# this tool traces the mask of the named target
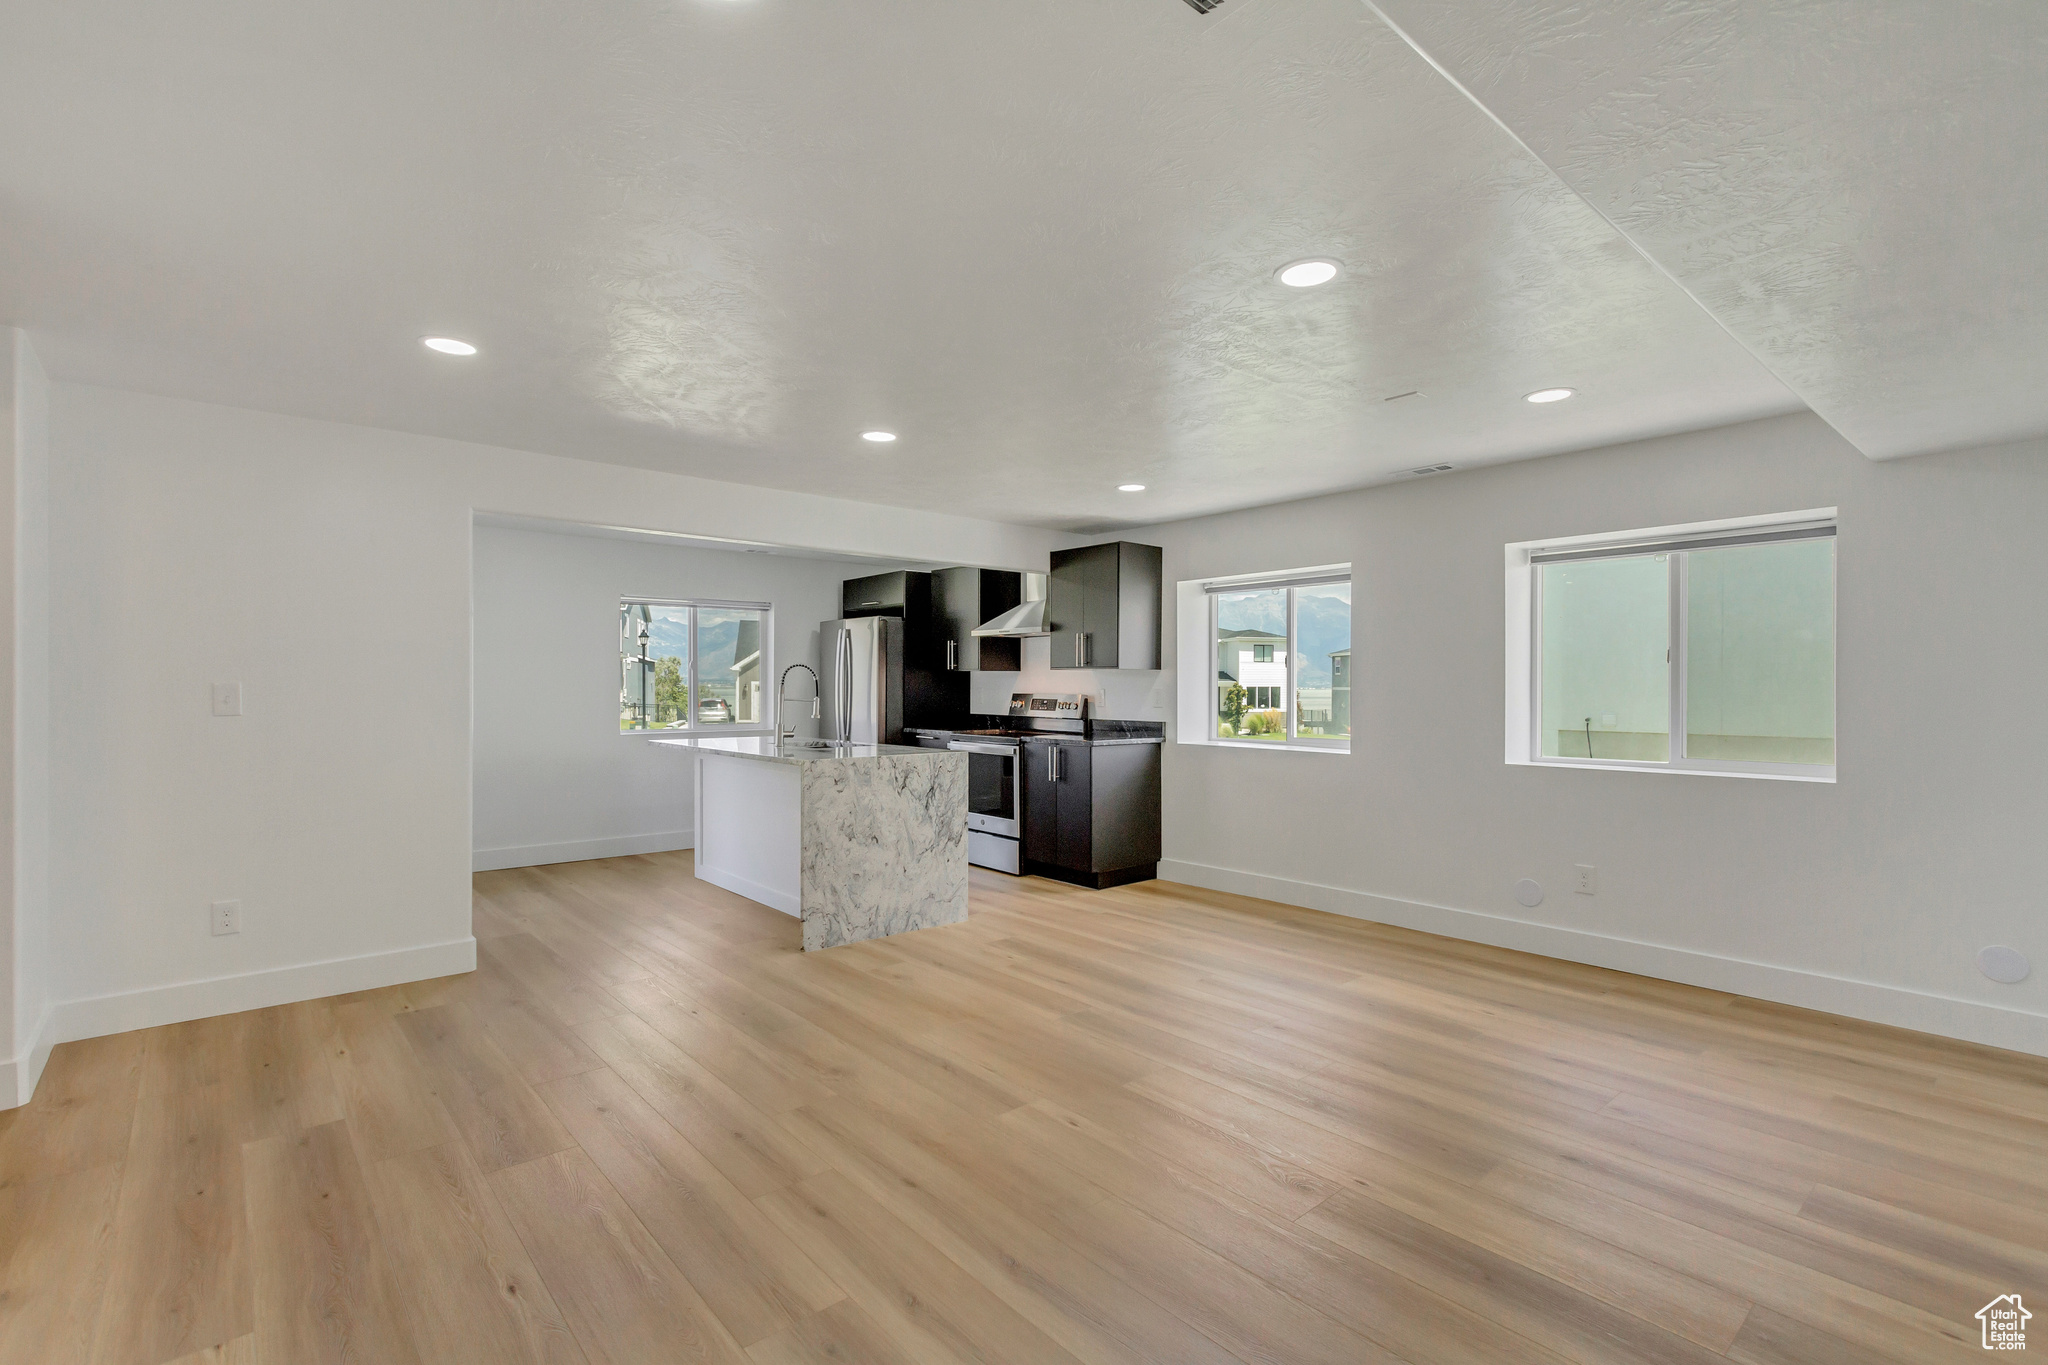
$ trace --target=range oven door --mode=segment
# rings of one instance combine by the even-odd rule
[[[955,739],[947,745],[948,749],[967,753],[969,762],[969,790],[967,823],[970,830],[1015,839],[1020,836],[1021,774],[1021,745]]]

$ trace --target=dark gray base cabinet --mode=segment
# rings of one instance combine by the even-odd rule
[[[1097,888],[1153,878],[1160,855],[1160,744],[1103,745],[1033,739],[1024,745],[1023,871]]]

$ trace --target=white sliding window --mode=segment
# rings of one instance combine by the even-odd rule
[[[772,635],[772,608],[766,603],[625,599],[620,604],[620,732],[631,733],[658,730],[702,729],[729,732],[761,729],[772,723],[763,689],[772,672],[768,658]]]
[[[1275,576],[1207,583],[1209,660],[1213,661],[1209,719],[1216,742],[1348,750],[1351,720],[1351,585],[1349,575],[1326,573],[1296,577]]]
[[[1835,766],[1835,527],[1831,521],[1531,550],[1529,762],[1832,779]]]

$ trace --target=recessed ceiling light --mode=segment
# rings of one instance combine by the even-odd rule
[[[474,345],[457,339],[444,337],[423,337],[421,343],[430,349],[446,354],[460,356],[469,356],[477,353],[477,349]]]
[[[1334,279],[1341,269],[1337,261],[1321,258],[1316,258],[1293,262],[1276,271],[1276,277],[1282,284],[1299,288],[1318,286]]]
[[[1538,390],[1525,395],[1525,401],[1537,404],[1551,403],[1564,400],[1574,396],[1574,390],[1570,388],[1558,387]]]
[[[862,439],[870,442],[887,443],[897,441],[897,435],[892,432],[877,430],[873,430],[862,433]]]
[[[1118,486],[1118,491],[1127,493],[1145,491],[1146,485],[1135,483],[1129,483]]]

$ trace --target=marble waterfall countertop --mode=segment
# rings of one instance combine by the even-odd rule
[[[883,758],[931,753],[928,749],[916,746],[831,741],[803,738],[781,739],[773,735],[716,736],[684,736],[654,738],[651,743],[694,749],[698,751],[782,763],[804,763],[824,761]]]
[[[968,761],[964,753],[918,746],[841,743],[754,736],[660,738],[652,742],[697,755],[697,876],[800,918],[806,951],[965,921],[968,914],[967,809]]]

